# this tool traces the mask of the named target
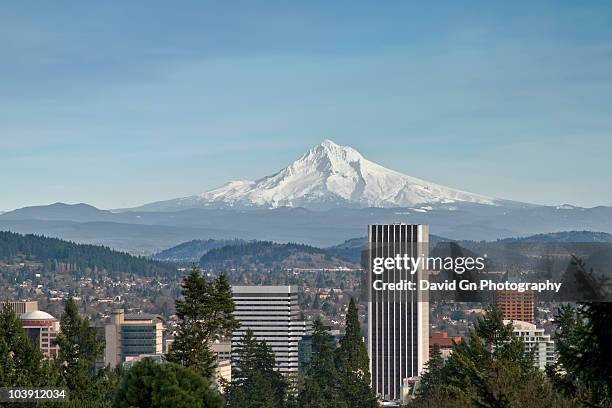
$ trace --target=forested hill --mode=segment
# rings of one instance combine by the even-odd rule
[[[7,263],[13,262],[18,258],[30,261],[36,261],[41,263],[44,269],[52,271],[61,266],[62,270],[76,270],[93,269],[106,271],[111,275],[122,273],[150,276],[173,273],[176,271],[176,266],[164,263],[130,255],[126,253],[115,251],[107,247],[85,244],[77,244],[69,241],[30,234],[23,235],[7,231],[0,231],[0,262]]]
[[[246,242],[238,239],[230,240],[221,240],[209,239],[207,240],[193,240],[185,242],[157,253],[151,256],[151,259],[162,261],[172,262],[178,264],[188,264],[197,263],[203,255],[213,249],[229,245],[234,245]]]
[[[612,243],[612,235],[604,232],[584,231],[561,231],[561,232],[538,234],[526,237],[518,238],[509,238],[498,240],[498,242],[509,243],[521,242],[526,243]]]
[[[199,263],[206,268],[231,268],[242,269],[275,268],[329,269],[343,267],[353,269],[359,265],[329,254],[323,249],[301,244],[291,243],[283,244],[266,241],[251,241],[222,247],[211,250],[202,256]]]

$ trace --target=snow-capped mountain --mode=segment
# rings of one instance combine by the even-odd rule
[[[217,208],[222,207],[253,208],[303,207],[313,209],[325,209],[337,207],[410,207],[431,204],[470,203],[495,205],[502,201],[482,195],[470,193],[436,184],[391,170],[368,160],[353,148],[339,145],[329,140],[325,140],[288,166],[275,174],[255,181],[232,181],[218,188],[197,195],[147,204],[136,209],[151,211],[171,211],[192,208]]]

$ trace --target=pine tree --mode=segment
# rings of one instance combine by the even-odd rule
[[[514,335],[510,325],[504,325],[501,317],[496,308],[490,306],[485,317],[477,322],[475,329],[470,331],[469,339],[456,345],[446,364],[441,369],[436,359],[430,365],[431,374],[425,375],[426,384],[418,391],[415,405],[425,407],[435,406],[440,407],[550,407],[556,403],[551,390],[550,384],[546,382],[543,375],[534,365],[532,355],[525,353],[523,341]]]
[[[427,364],[426,371],[422,374],[420,382],[415,391],[417,399],[416,406],[421,407],[442,408],[440,407],[449,408],[454,407],[458,408],[469,407],[470,403],[464,399],[454,398],[448,388],[447,370],[438,345],[434,345],[430,353],[430,358]]]
[[[432,348],[426,370],[422,376],[419,386],[419,393],[422,395],[432,395],[440,389],[445,384],[444,375],[444,360],[443,360],[439,345],[435,344]]]
[[[281,408],[285,406],[286,396],[288,385],[285,379],[275,368],[275,357],[270,346],[263,342],[257,341],[252,331],[248,329],[233,353],[235,363],[232,373],[232,383],[226,388],[227,406],[231,408]]]
[[[199,372],[206,378],[212,378],[216,365],[216,359],[210,348],[212,341],[231,336],[232,331],[238,327],[239,323],[233,318],[234,305],[230,286],[223,274],[213,281],[209,282],[203,276],[195,265],[188,276],[183,280],[182,287],[183,300],[176,300],[176,313],[181,320],[171,349],[167,356],[167,360],[192,368]]]
[[[340,381],[340,376],[336,368],[334,357],[334,342],[333,338],[325,328],[321,319],[317,318],[314,322],[313,326],[312,343],[312,357],[307,369],[304,384],[298,396],[298,403],[300,408],[316,408],[349,407],[348,402],[343,400]]]
[[[37,345],[31,344],[18,318],[10,306],[0,307],[0,386],[6,387],[25,386],[37,386],[49,384],[53,377],[47,362],[43,360],[43,356]]]
[[[130,407],[155,408],[220,408],[224,405],[221,396],[211,388],[209,382],[200,375],[191,369],[172,363],[157,364],[150,359],[146,358],[135,364],[124,376],[119,389],[115,397],[113,407],[118,408]]]
[[[365,345],[362,339],[357,307],[353,298],[351,298],[348,309],[346,320],[346,330],[345,335],[341,338],[339,347],[336,351],[335,356],[336,365],[341,385],[341,391],[343,395],[343,399],[352,407],[362,407],[366,408],[378,406],[377,398],[370,384],[369,360]]]
[[[68,388],[72,399],[87,401],[95,401],[98,396],[96,392],[97,386],[97,376],[95,372],[95,362],[104,352],[104,341],[100,339],[96,330],[91,326],[88,317],[82,318],[79,314],[77,306],[72,297],[65,302],[65,307],[60,320],[60,333],[57,338],[59,349],[58,357],[55,362],[58,369],[62,384]]]
[[[555,345],[559,355],[559,360],[556,367],[550,367],[548,372],[553,381],[556,390],[567,397],[575,398],[586,406],[612,406],[612,352],[609,347],[612,342],[612,327],[609,323],[612,319],[612,303],[584,302],[575,307],[568,305],[561,306],[558,310],[555,319],[557,326],[555,341]]]
[[[478,336],[483,340],[489,350],[491,350],[495,347],[507,343],[512,337],[512,329],[511,325],[505,325],[503,322],[503,315],[500,309],[497,306],[493,305],[487,309],[487,312],[484,318],[480,320],[476,328]]]

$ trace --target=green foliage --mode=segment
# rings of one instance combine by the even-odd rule
[[[307,245],[293,243],[281,244],[268,241],[252,241],[233,245],[229,245],[213,249],[203,255],[200,260],[200,265],[210,268],[241,268],[246,265],[264,265],[267,267],[271,267],[293,255],[300,255],[306,264],[311,264],[313,261],[311,255],[320,255],[322,259],[330,259],[325,250]]]
[[[334,341],[332,337],[324,326],[320,318],[318,318],[314,321],[312,338],[312,346],[313,354],[306,373],[306,377],[302,388],[299,393],[298,400],[300,408],[331,407],[349,407],[348,401],[343,401],[343,395],[339,381],[340,377],[334,359]]]
[[[488,308],[486,316],[478,321],[474,330],[470,331],[469,340],[460,343],[454,349],[446,364],[442,363],[438,353],[433,355],[419,388],[414,405],[421,407],[437,406],[442,407],[550,407],[560,403],[553,396],[551,387],[539,370],[534,367],[532,355],[525,353],[522,340],[513,335],[511,325],[504,325],[500,311],[493,306]]]
[[[167,356],[168,361],[192,368],[197,371],[206,378],[212,378],[216,364],[216,359],[209,346],[213,341],[226,337],[230,337],[233,330],[240,326],[232,314],[235,307],[232,297],[231,288],[223,274],[213,281],[208,281],[203,277],[198,268],[194,266],[189,274],[184,280],[182,286],[182,293],[184,300],[176,300],[176,314],[181,320],[171,349]]]
[[[313,323],[312,346],[313,354],[307,369],[303,386],[298,397],[299,406],[303,408],[326,407],[354,407],[373,408],[378,407],[377,398],[370,385],[369,361],[366,348],[361,335],[358,311],[355,301],[351,298],[346,319],[346,331],[339,343],[339,347],[335,349],[335,341],[318,317]]]
[[[362,339],[357,307],[353,298],[351,298],[348,309],[346,320],[346,331],[340,342],[335,354],[335,362],[339,379],[340,391],[343,401],[347,402],[350,407],[357,407],[369,408],[378,406],[377,398],[370,385],[369,359],[365,345]]]
[[[52,385],[56,379],[51,366],[43,358],[42,354],[36,345],[31,344],[18,318],[11,307],[0,307],[0,387],[32,387]]]
[[[234,408],[281,408],[286,406],[286,396],[288,388],[287,380],[275,368],[275,357],[270,346],[264,342],[260,342],[255,339],[253,333],[249,328],[234,351],[235,366],[233,367],[231,384],[226,389],[227,407]]]
[[[30,234],[23,235],[6,231],[0,231],[0,260],[8,261],[17,256],[24,256],[36,259],[44,264],[46,270],[56,271],[58,262],[70,265],[75,269],[95,268],[105,270],[111,275],[118,273],[130,273],[151,276],[159,274],[166,275],[175,273],[175,266],[134,256],[125,253],[112,250],[108,247],[75,243],[59,239]]]
[[[72,399],[87,401],[97,401],[100,396],[100,382],[106,379],[106,371],[95,374],[95,361],[104,353],[104,342],[99,337],[95,329],[91,327],[88,317],[83,318],[79,315],[77,306],[72,297],[65,302],[65,307],[60,320],[60,333],[57,338],[59,353],[55,362],[60,378],[60,384],[68,388]]]
[[[134,407],[151,408],[220,408],[224,405],[221,396],[211,388],[210,383],[194,370],[172,363],[156,364],[153,360],[145,358],[127,371],[122,380],[113,404],[114,408],[130,408]]]
[[[559,358],[557,366],[550,367],[547,371],[552,380],[556,390],[567,397],[572,398],[584,406],[593,407],[612,407],[612,327],[610,323],[612,319],[612,303],[580,303],[577,307],[566,305],[560,307],[555,318],[557,325],[555,340]]]
[[[446,383],[444,364],[445,364],[439,347],[436,343],[432,348],[425,372],[423,374],[419,385],[421,394],[431,396],[440,391]]]

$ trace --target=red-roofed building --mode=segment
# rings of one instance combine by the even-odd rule
[[[449,337],[448,332],[432,332],[431,334],[429,343],[430,351],[433,349],[434,345],[438,345],[440,349],[443,358],[446,360],[452,351],[454,344],[458,344],[462,340],[460,336],[455,336]]]

